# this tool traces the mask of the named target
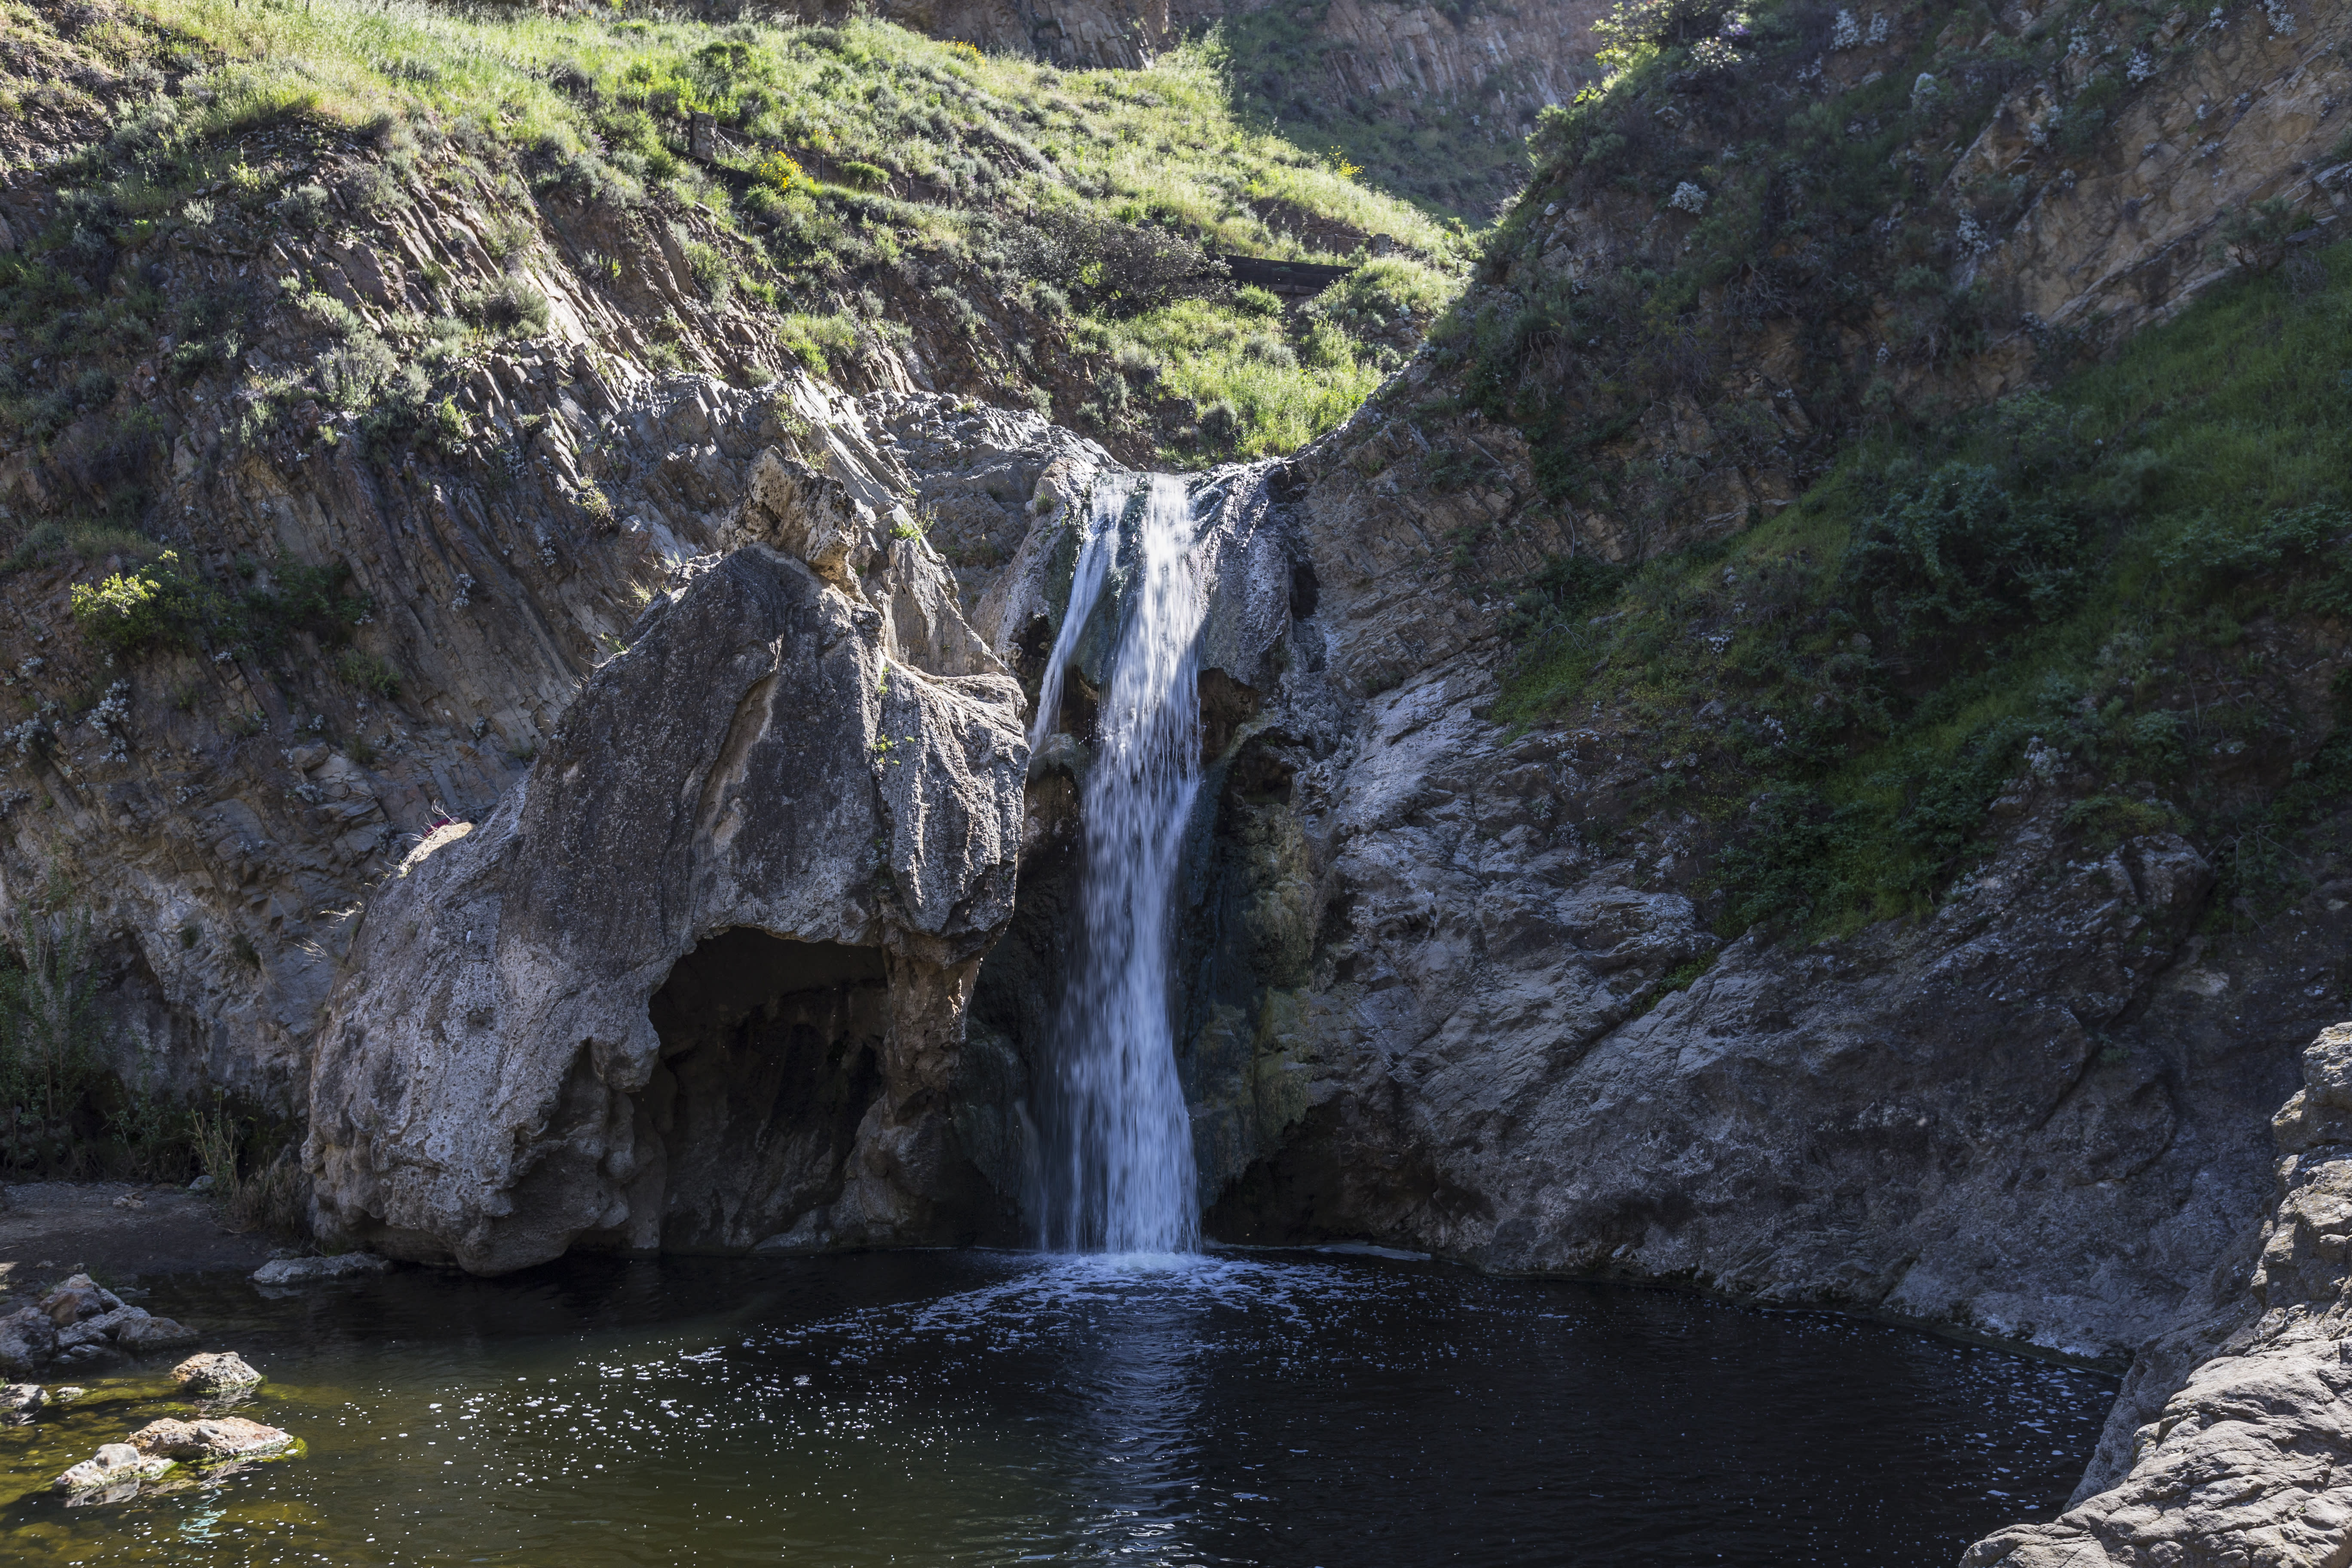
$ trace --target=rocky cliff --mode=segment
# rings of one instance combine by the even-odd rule
[[[1924,5],[1866,16],[1801,5],[1653,40],[1597,106],[1546,122],[1534,181],[1436,344],[1350,421],[1285,462],[1204,473],[1193,485],[1218,592],[1202,660],[1204,783],[1182,879],[1181,1049],[1212,1234],[1243,1242],[1366,1237],[1491,1267],[1656,1281],[1865,1311],[2135,1367],[2077,1513],[1981,1550],[2165,1553],[2328,1497],[2309,1477],[2251,1471],[2241,1515],[2154,1508],[2170,1486],[2241,1458],[2234,1389],[2283,1387],[2267,1435],[2299,1453],[2321,1430],[2336,1045],[2310,1056],[2282,1177],[2266,1131],[2311,1034],[2342,1014],[2351,872],[2335,744],[2346,665],[2324,468],[2270,465],[2243,536],[2190,526],[2218,489],[2164,489],[2205,456],[2136,446],[2277,339],[2332,340],[2342,17],[2240,5],[2210,16]],[[1101,637],[1030,758],[1024,706],[1060,622],[1098,445],[970,397],[1040,341],[996,322],[957,337],[931,279],[876,259],[873,284],[921,314],[846,392],[804,372],[761,310],[695,282],[705,219],[541,195],[535,239],[495,220],[513,189],[486,171],[396,215],[311,228],[234,211],[153,225],[75,205],[16,171],[8,212],[59,219],[98,331],[140,285],[188,302],[282,277],[226,364],[161,346],[130,375],[152,427],[94,383],[0,467],[6,501],[53,529],[7,577],[9,895],[60,877],[95,908],[125,1071],[239,1089],[302,1112],[322,1228],[490,1271],[584,1246],[736,1250],[1006,1236],[1024,1157],[1020,1112],[1058,976]],[[364,349],[327,303],[386,333],[435,298],[525,310],[549,313],[448,367],[404,426],[362,430],[302,376]],[[2263,271],[2191,381],[2103,391],[2095,353]],[[373,154],[277,128],[240,144],[335,184]],[[94,513],[148,479],[168,561]],[[1365,85],[1471,79],[1415,45],[1366,68]],[[1920,565],[1904,542],[1996,534],[2013,556]],[[1962,509],[1890,446],[1979,470]],[[2238,452],[2286,414],[2231,424]]]
[[[2352,1135],[2352,1026],[2325,1030],[2303,1053],[2303,1084],[2278,1113],[2275,1206],[2260,1233],[2260,1257],[2243,1290],[2203,1336],[2211,1353],[2133,1435],[2126,1468],[2053,1522],[2016,1526],[1973,1546],[1962,1568],[2140,1565],[2209,1563],[2325,1563],[2340,1559],[2352,1529],[2352,1497],[2341,1459],[2352,1439],[2346,1415],[2352,1381],[2343,1356],[2347,1281],[2343,1236],[2352,1178],[2346,1152]]]

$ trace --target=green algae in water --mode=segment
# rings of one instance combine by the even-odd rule
[[[310,1564],[1002,1563],[1297,1564],[1943,1562],[1997,1524],[2058,1508],[2087,1457],[2115,1385],[2104,1376],[1836,1317],[1748,1310],[1666,1292],[1488,1278],[1380,1259],[1267,1255],[1129,1260],[929,1251],[780,1262],[574,1262],[495,1282],[418,1270],[266,1298],[241,1280],[174,1282],[152,1302],[247,1356],[269,1379],[239,1410],[302,1438],[303,1457],[221,1469],[184,1490],[69,1511],[45,1489],[60,1469],[152,1419],[185,1409],[165,1379],[85,1380],[89,1400],[0,1439],[0,1560],[23,1564]]]

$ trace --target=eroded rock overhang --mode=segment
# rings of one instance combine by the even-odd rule
[[[675,1228],[704,1247],[951,1239],[980,1184],[961,1168],[943,1100],[973,971],[1011,910],[1026,756],[1021,691],[961,626],[936,559],[918,539],[886,540],[870,507],[780,459],[744,510],[738,549],[688,566],[586,684],[524,780],[474,832],[436,848],[379,890],[365,915],[314,1057],[307,1156],[320,1227],[403,1258],[447,1259],[483,1274],[543,1262],[576,1246],[656,1249]],[[803,1177],[673,1212],[674,1152],[663,1130],[665,1040],[648,1010],[685,956],[737,931],[878,955],[881,994],[871,998],[871,1100],[856,1111],[847,1155],[812,1187]],[[813,563],[786,552],[826,529],[859,532],[853,549],[834,539]],[[763,511],[761,489],[795,516]]]

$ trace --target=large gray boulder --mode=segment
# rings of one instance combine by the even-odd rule
[[[2048,1522],[2014,1525],[1970,1547],[1963,1568],[2179,1568],[2200,1564],[2341,1564],[2352,1560],[2352,1369],[2343,1347],[2352,1329],[2347,1235],[2352,1228],[2352,1024],[2324,1030],[2303,1055],[2305,1083],[2277,1116],[2278,1197],[2237,1328],[2136,1435],[2132,1464],[2120,1481]]]
[[[315,1053],[307,1158],[319,1227],[394,1257],[495,1273],[550,1259],[572,1247],[735,1251],[789,1235],[794,1247],[950,1239],[971,1233],[982,1184],[960,1156],[945,1101],[973,971],[1011,912],[1026,755],[1020,690],[962,625],[938,557],[917,537],[886,538],[874,508],[778,461],[766,462],[728,553],[689,566],[586,683],[527,776],[472,833],[438,836],[368,907]],[[824,526],[778,514],[822,500]],[[786,551],[822,542],[815,567]]]

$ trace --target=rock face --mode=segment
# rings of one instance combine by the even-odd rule
[[[2135,1435],[2129,1468],[2113,1487],[2080,1501],[2053,1522],[2011,1526],[1969,1549],[1963,1568],[2170,1568],[2177,1563],[2340,1563],[2352,1539],[2352,1370],[2342,1352],[2352,1317],[2345,1234],[2352,1216],[2352,1024],[2324,1030],[2303,1054],[2304,1084],[2275,1118],[2277,1201],[2234,1325],[2219,1348]]]
[[[472,833],[415,856],[371,903],[315,1055],[306,1152],[320,1227],[401,1258],[446,1259],[488,1273],[545,1260],[573,1246],[741,1251],[777,1235],[880,1242],[961,1237],[980,1225],[944,1099],[973,971],[1011,910],[1025,753],[1021,691],[964,624],[944,563],[917,536],[892,537],[871,474],[823,472],[772,448],[760,455],[730,531],[740,548],[684,568],[577,696],[522,783]]]

